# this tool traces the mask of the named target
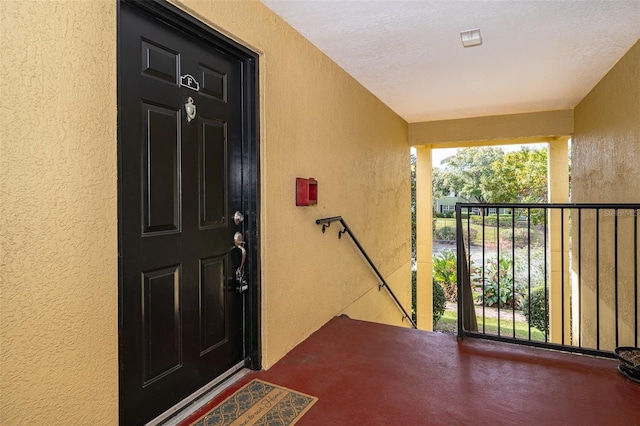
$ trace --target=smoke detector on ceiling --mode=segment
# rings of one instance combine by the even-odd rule
[[[479,29],[474,29],[460,32],[461,39],[462,43],[465,48],[470,47],[477,46],[482,44],[482,37]]]

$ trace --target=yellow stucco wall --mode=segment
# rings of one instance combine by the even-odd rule
[[[0,171],[1,262],[0,381],[0,425],[30,424],[117,424],[118,384],[117,342],[116,101],[116,3],[105,1],[0,1],[1,56]]]
[[[572,198],[574,202],[599,202],[603,203],[640,202],[640,187],[637,180],[640,175],[640,42],[638,42],[630,50],[575,108],[575,132],[573,137],[572,152],[573,163],[572,178],[575,182],[572,187]]]
[[[572,146],[572,201],[578,203],[640,203],[640,187],[638,183],[640,172],[640,41],[626,54],[575,108],[575,130]],[[600,345],[609,350],[615,346],[614,319],[614,238],[615,216],[611,210],[600,215],[600,284]],[[633,344],[633,264],[634,260],[633,239],[633,217],[627,211],[618,216],[619,236],[619,275],[620,295],[619,299],[621,344]],[[583,237],[582,282],[583,328],[581,335],[583,344],[595,344],[596,335],[595,322],[595,245],[595,215],[587,212],[584,216]],[[574,275],[578,264],[574,256]]]
[[[338,240],[336,223],[324,235],[315,220],[322,217],[342,215],[407,309],[410,305],[410,173],[406,123],[305,39],[259,2],[215,2],[195,0],[175,3],[203,21],[260,53],[261,92],[262,221],[263,365],[268,367],[333,316],[341,312],[360,319],[392,321],[401,325],[401,314],[389,301],[388,295],[377,291],[377,280],[347,238]],[[313,177],[318,180],[319,201],[317,207],[295,207],[295,177]]]
[[[2,54],[1,198],[2,288],[1,410],[0,424],[116,424],[118,411],[117,304],[117,246],[116,1],[96,1],[1,2]],[[260,53],[262,318],[263,366],[268,367],[333,316],[344,312],[358,318],[407,325],[395,307],[347,238],[337,240],[337,224],[323,235],[315,219],[342,214],[405,306],[410,309],[410,185],[408,127],[405,122],[259,2],[186,1],[178,6]],[[295,207],[295,177],[315,177],[319,183],[319,204],[315,207]]]
[[[419,329],[431,331],[433,330],[433,232],[432,222],[433,218],[432,187],[432,155],[431,146],[416,147],[416,211],[417,277],[416,291],[417,305],[417,324]]]
[[[476,145],[480,146],[499,143],[519,143],[542,142],[548,139],[571,134],[573,130],[573,110],[560,110],[517,114],[469,118],[413,123],[409,123],[409,144],[416,146],[429,144],[434,148],[460,147]]]
[[[571,307],[570,298],[569,261],[570,250],[569,231],[569,212],[551,208],[548,212],[548,240],[549,256],[548,260],[549,282],[549,325],[550,339],[551,343],[570,344],[570,311]],[[548,203],[568,203],[569,196],[568,136],[549,143],[548,148]]]

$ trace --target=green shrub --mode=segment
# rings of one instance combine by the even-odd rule
[[[464,220],[468,219],[469,217],[469,213],[465,212],[461,213],[460,217]],[[455,213],[455,211],[452,217],[457,217]]]
[[[527,229],[515,229],[515,232],[514,239],[516,247],[522,247],[527,245],[530,238],[532,243],[535,243],[536,235],[537,234],[532,234],[530,235]]]
[[[485,305],[491,307],[497,305],[500,307],[505,307],[518,309],[522,307],[523,293],[522,285],[514,284],[513,277],[513,262],[511,258],[501,256],[499,262],[494,258],[487,262],[483,273],[483,268],[479,267],[474,270],[472,280],[481,284],[484,276],[483,294],[479,294],[475,299]]]
[[[511,222],[513,218],[513,215],[511,214],[499,214],[500,220],[501,223]],[[495,217],[498,215],[491,215],[491,217]]]
[[[453,250],[445,250],[433,256],[433,279],[442,286],[446,300],[453,302],[457,302],[457,261],[455,253]]]
[[[530,247],[516,248],[515,253],[515,274],[516,282],[522,285],[523,288],[534,288],[540,286],[544,286],[545,282],[545,272],[548,276],[548,265],[546,265],[545,250],[541,245],[536,247]]]
[[[548,298],[545,298],[545,286],[540,286],[531,290],[531,294],[524,300],[523,312],[530,326],[535,327],[546,334],[548,334],[549,328],[549,311]]]
[[[417,322],[417,271],[413,270],[412,271],[412,275],[411,288],[412,292],[411,307],[411,312],[412,318],[414,322]]]
[[[446,300],[443,288],[435,279],[432,280],[433,290],[433,327],[436,325],[444,313],[446,308]],[[417,319],[417,272],[412,270],[412,318],[416,323]]]
[[[446,306],[446,300],[444,291],[441,285],[434,279],[433,282],[433,326],[435,327],[442,315],[444,314]]]
[[[484,226],[497,226],[497,215],[489,215],[484,217]],[[507,224],[511,224],[512,220],[512,215],[504,214],[500,214],[500,227],[506,226]],[[473,223],[482,225],[483,221],[483,216],[479,215],[471,215],[471,222]]]
[[[484,302],[486,306],[491,307],[497,305],[502,308],[503,307],[512,308],[514,303],[516,303],[516,308],[519,308],[520,303],[517,301],[522,299],[516,290],[516,299],[514,301],[513,292],[512,279],[501,281],[498,288],[498,283],[491,281],[486,284],[484,290]],[[482,299],[481,293],[477,298],[480,302]]]
[[[515,237],[514,237],[511,229],[500,230],[500,244],[506,246],[511,247],[513,241],[516,247],[523,247],[527,246],[530,242],[532,246],[538,246],[542,244],[544,236],[533,228],[529,234],[528,229],[516,228],[515,231]]]
[[[463,235],[464,235],[465,242],[470,241],[472,242],[476,240],[479,231],[478,230],[474,228],[470,228],[468,229],[467,230],[466,225],[465,223]]]
[[[446,211],[448,212],[444,213],[444,217],[447,218],[452,218],[454,215],[455,211]]]
[[[456,239],[456,231],[455,227],[448,226],[444,226],[435,230],[434,236],[436,240],[447,241],[455,241]]]
[[[472,215],[470,218],[470,222],[474,224],[481,225],[482,225],[482,216],[480,215]]]
[[[487,226],[491,226],[495,227],[497,224],[497,219],[495,215],[490,215],[492,216],[485,216],[484,219],[484,225]],[[481,221],[482,223],[482,218]]]

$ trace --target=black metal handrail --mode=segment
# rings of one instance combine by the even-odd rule
[[[316,224],[322,225],[322,232],[325,233],[327,228],[334,222],[338,222],[342,225],[343,229],[338,231],[338,236],[339,240],[345,232],[348,234],[366,260],[373,271],[380,281],[379,289],[384,287],[392,298],[403,314],[402,320],[407,319],[411,324],[413,328],[417,328],[417,326],[395,295],[379,271],[344,220],[341,216],[335,216],[316,220]]]

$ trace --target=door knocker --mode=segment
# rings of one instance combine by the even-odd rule
[[[184,106],[187,117],[188,123],[196,117],[196,106],[192,97],[188,97],[187,102]]]

